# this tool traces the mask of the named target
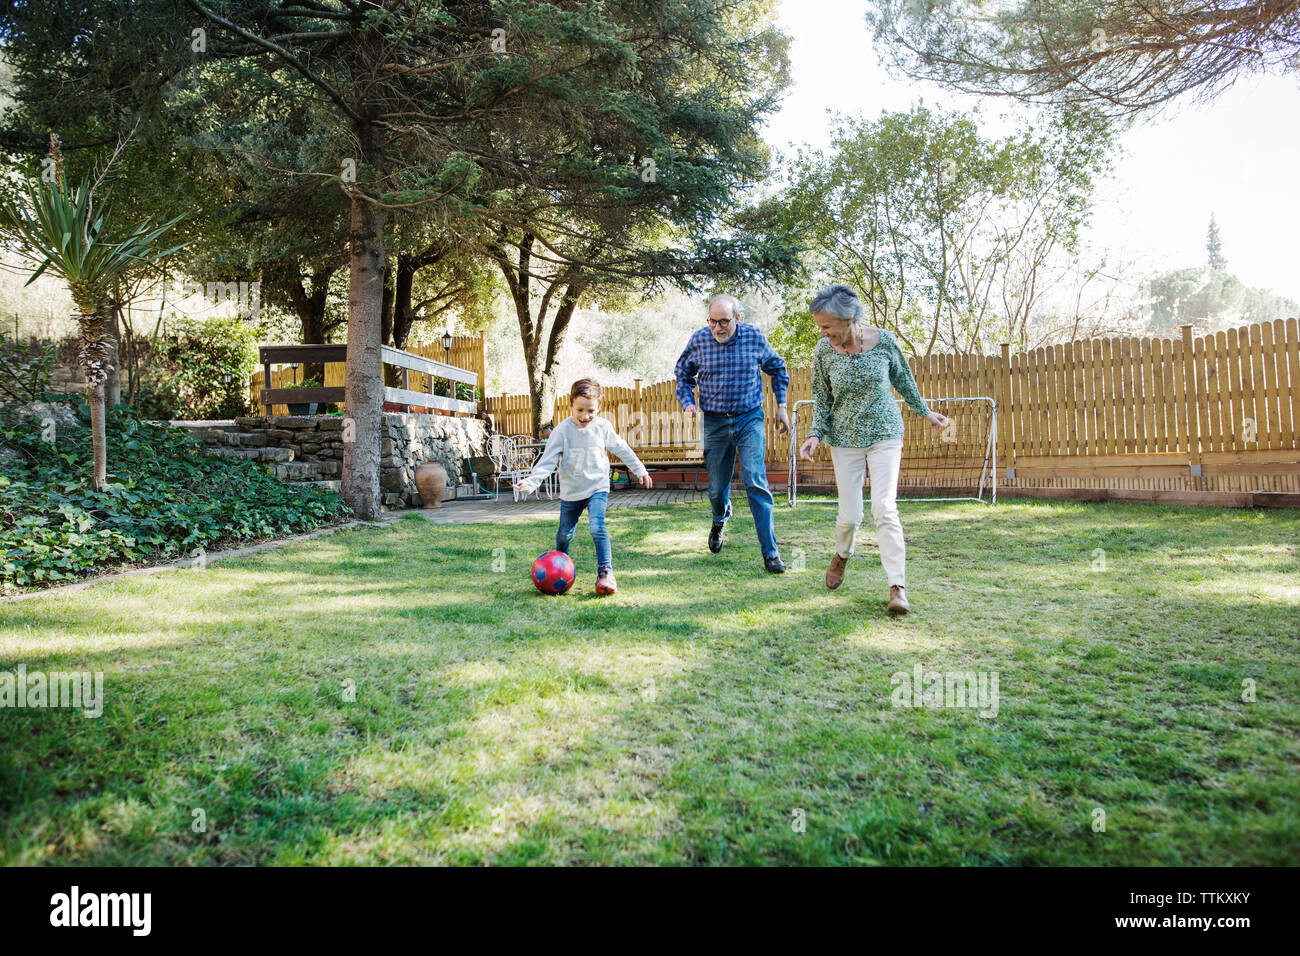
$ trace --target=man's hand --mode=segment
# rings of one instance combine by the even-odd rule
[[[799,449],[799,456],[811,462],[813,461],[812,455],[820,443],[820,439],[816,436],[810,436]]]
[[[694,417],[697,413],[697,409],[695,405],[691,404],[684,407],[683,411],[686,416],[690,417]]]
[[[651,477],[648,472],[646,475],[642,476],[639,480],[641,487],[649,489],[653,487],[653,482]]]
[[[777,428],[781,435],[788,435],[790,431],[791,425],[786,408],[782,406],[777,409]]]

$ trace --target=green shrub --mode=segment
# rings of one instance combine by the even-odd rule
[[[463,401],[478,402],[481,397],[476,387],[468,383],[456,382],[456,398]],[[448,379],[435,379],[432,394],[445,397],[449,395]]]
[[[58,361],[58,347],[53,343],[41,345],[34,343],[24,345],[0,331],[0,401],[26,402],[36,400],[48,391],[53,371]]]
[[[52,436],[37,418],[21,418],[18,406],[0,407],[0,448],[5,476],[0,477],[0,585],[7,589],[68,581],[93,572],[188,555],[247,540],[301,532],[342,517],[349,511],[335,492],[298,489],[279,481],[260,463],[203,454],[201,442],[176,428],[148,424],[135,410],[123,405],[109,412],[107,424],[109,483],[103,492],[94,492],[89,483],[91,452],[88,406],[77,400],[74,421],[57,425]]]
[[[219,317],[210,319],[183,321],[172,335],[157,342],[138,387],[135,404],[144,417],[155,419],[228,419],[249,413],[248,381],[257,363],[259,338],[256,327],[237,318]],[[225,384],[226,372],[231,374],[231,383]]]

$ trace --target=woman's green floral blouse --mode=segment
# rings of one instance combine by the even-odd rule
[[[902,438],[904,434],[902,417],[890,386],[896,389],[909,407],[919,416],[929,415],[929,410],[919,393],[909,366],[891,332],[882,328],[879,343],[864,352],[850,355],[837,352],[824,337],[815,348],[811,390],[814,398],[814,421],[808,435],[818,437],[824,444],[843,447],[865,447],[887,439]]]

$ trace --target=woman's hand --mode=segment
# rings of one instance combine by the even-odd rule
[[[640,486],[648,489],[653,487],[653,482],[651,477],[648,473],[639,479]]]
[[[799,449],[799,457],[807,460],[811,462],[813,461],[812,455],[820,444],[820,439],[816,436],[810,436]]]
[[[950,424],[950,420],[945,416],[934,411],[930,411],[926,418],[930,423],[932,428],[945,428]]]

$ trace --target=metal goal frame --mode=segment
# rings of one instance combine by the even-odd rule
[[[986,402],[991,412],[989,433],[986,443],[984,461],[981,472],[976,496],[960,496],[936,498],[899,498],[908,501],[984,501],[983,494],[986,483],[990,485],[991,495],[990,504],[997,504],[997,445],[998,425],[996,400],[988,396],[961,397],[925,399],[926,403]],[[802,407],[815,404],[812,400],[800,400],[793,405],[791,418],[789,468],[787,491],[788,504],[792,508],[796,506],[798,498],[798,469],[797,446],[799,413]],[[864,500],[870,500],[868,483],[868,494]]]

